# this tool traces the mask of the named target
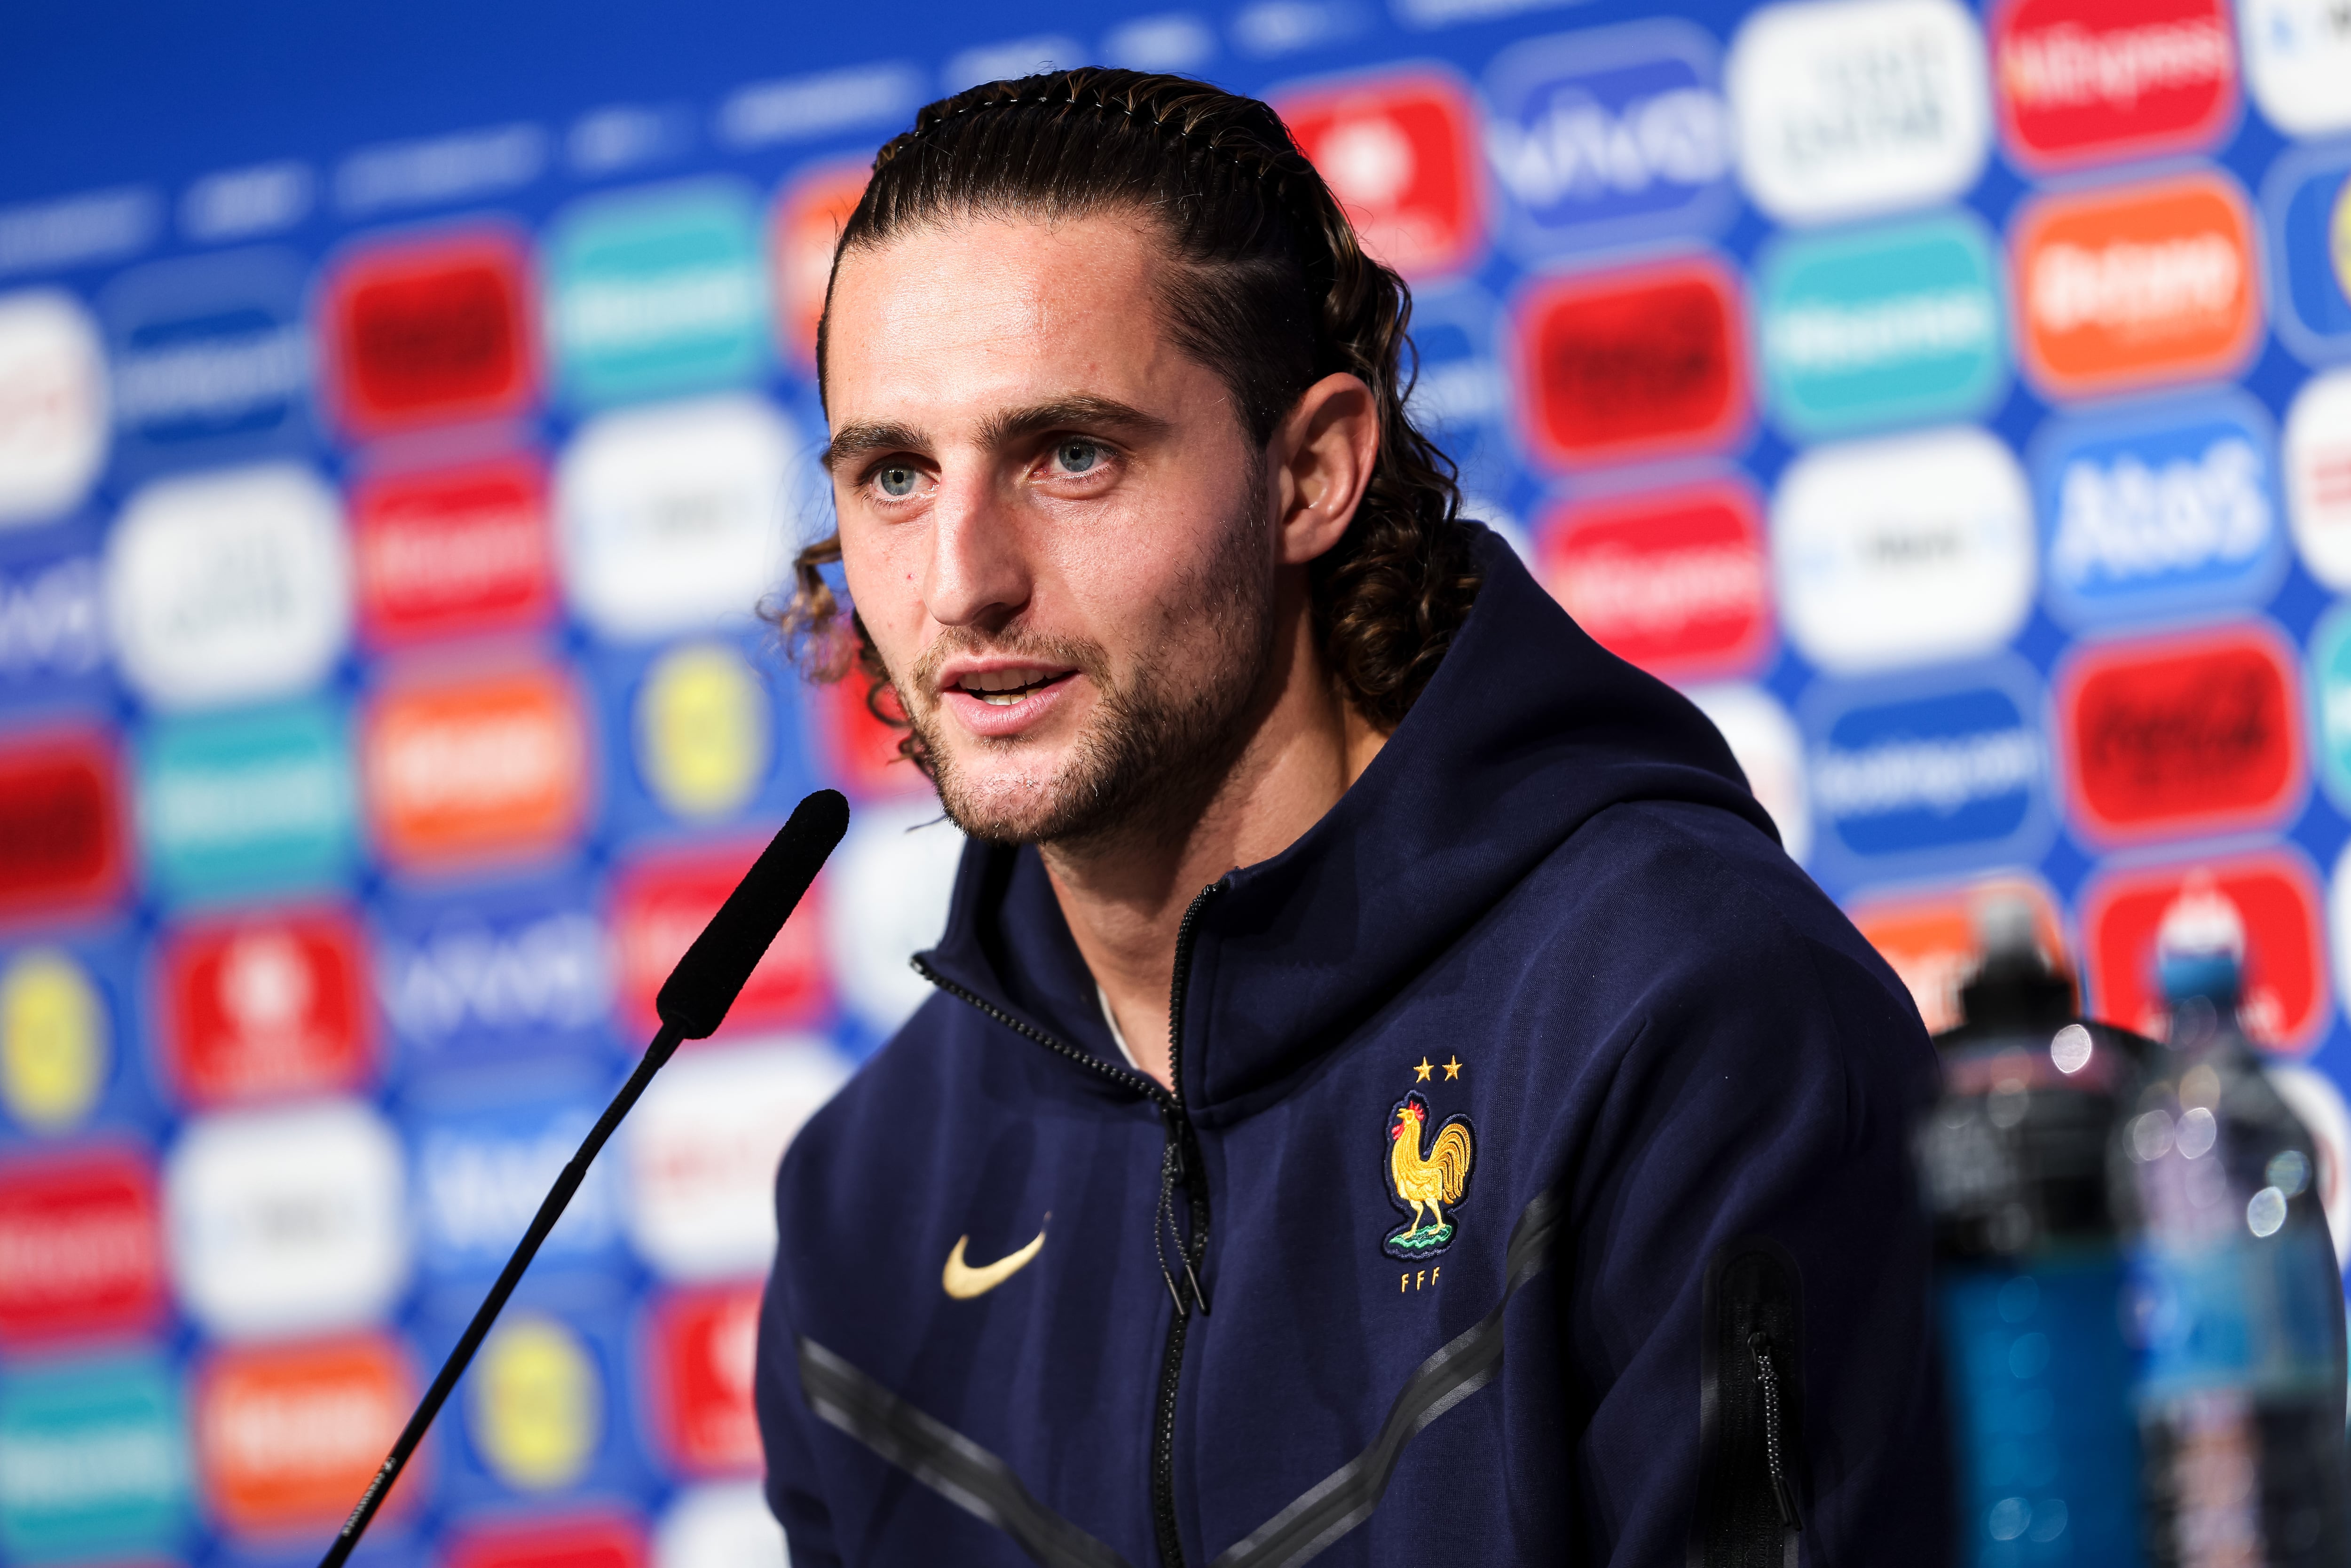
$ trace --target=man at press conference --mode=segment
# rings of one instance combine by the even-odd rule
[[[1905,1140],[1932,1077],[1929,1046],[1904,988],[1780,847],[1721,738],[1689,703],[1595,645],[1460,505],[1449,466],[1406,412],[1408,302],[1266,105],[1176,78],[1090,68],[985,85],[933,105],[883,150],[838,247],[819,348],[838,533],[802,554],[784,622],[812,669],[868,681],[969,843],[943,939],[915,962],[938,992],[795,1140],[778,1178],[779,1249],[762,1318],[757,1392],[773,1503],[796,1563],[1651,1564],[1931,1564],[1948,1540],[1925,1270]]]

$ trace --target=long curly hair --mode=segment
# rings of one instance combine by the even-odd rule
[[[1139,212],[1158,225],[1171,260],[1161,300],[1176,342],[1224,380],[1252,440],[1262,446],[1311,384],[1330,373],[1352,372],[1370,387],[1378,409],[1380,444],[1369,486],[1343,538],[1309,569],[1316,641],[1346,700],[1375,728],[1393,730],[1429,680],[1479,586],[1453,464],[1411,420],[1410,291],[1396,273],[1367,255],[1343,210],[1270,106],[1183,77],[1089,68],[984,84],[929,105],[875,156],[872,178],[839,237],[832,271],[852,249],[882,246],[907,228],[948,219],[1019,214],[1051,221],[1112,212]],[[869,679],[867,705],[878,718],[904,728],[897,696],[870,635],[825,576],[841,556],[838,532],[799,552],[789,598],[774,615],[792,656],[813,679],[837,680],[857,668]],[[831,284],[816,345],[821,394]],[[899,749],[929,771],[911,730]]]

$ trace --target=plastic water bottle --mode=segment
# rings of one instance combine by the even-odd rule
[[[2116,1202],[2131,1238],[2126,1323],[2139,1354],[2136,1400],[2144,1459],[2144,1531],[2147,1561],[2160,1568],[2338,1568],[2351,1561],[2351,1507],[2346,1507],[2344,1298],[2325,1219],[2314,1188],[2314,1143],[2264,1076],[2238,1021],[2245,944],[2241,916],[2210,881],[2192,880],[2166,915],[2158,937],[2158,970],[2172,1012],[2168,1038],[2118,1132],[2112,1158]]]
[[[1917,1141],[1937,1246],[1937,1290],[1954,1439],[1959,1563],[1965,1568],[2014,1568],[2047,1564],[2132,1568],[2138,1563],[2138,1440],[2130,1408],[2131,1355],[2120,1326],[2124,1259],[2109,1201],[2106,1164],[2115,1117],[2151,1041],[2077,1018],[2073,984],[2038,947],[2030,905],[2000,902],[1981,913],[1982,966],[1961,992],[1962,1025],[1938,1038],[1945,1090]]]

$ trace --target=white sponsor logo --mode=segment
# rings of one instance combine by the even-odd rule
[[[772,1264],[775,1243],[773,1189],[778,1165],[793,1134],[848,1077],[847,1066],[830,1046],[813,1038],[726,1047],[695,1046],[674,1060],[646,1092],[632,1119],[628,1134],[629,1233],[637,1251],[664,1276],[687,1279],[758,1275]]]
[[[2001,74],[2008,94],[2022,109],[2048,110],[2104,107],[2128,111],[2142,96],[2227,80],[2234,68],[2226,29],[2214,18],[2194,18],[2093,32],[2071,21],[2011,37],[2001,49]]]
[[[349,570],[338,497],[307,469],[290,465],[268,465],[155,483],[134,497],[109,543],[106,599],[126,677],[149,701],[190,707],[299,693],[321,680],[343,649],[350,619]]]
[[[1944,738],[1896,740],[1857,750],[1822,749],[1817,756],[1812,780],[1813,800],[1824,816],[1838,818],[1926,810],[1946,816],[1969,804],[2032,788],[2042,775],[2041,746],[2035,733],[2021,728]]]
[[[2313,576],[2335,591],[2351,591],[2351,370],[2339,370],[2308,382],[2295,399],[2285,423],[2283,447],[2288,484],[2290,521],[2295,541]]]
[[[99,565],[93,557],[78,556],[49,563],[18,576],[0,576],[0,679],[18,679],[43,674],[78,675],[98,669],[106,654]]]
[[[603,634],[619,640],[647,640],[698,628],[731,617],[747,620],[759,596],[779,580],[790,532],[786,500],[792,434],[768,404],[753,397],[727,397],[607,415],[587,426],[564,455],[558,471],[558,499],[567,583],[584,617]]]
[[[104,457],[110,424],[103,354],[95,327],[85,311],[63,293],[43,290],[0,297],[0,526],[44,520],[77,506],[97,476]]]
[[[789,1568],[783,1533],[755,1481],[692,1487],[680,1492],[657,1529],[654,1545],[655,1568]]]
[[[508,931],[495,932],[475,921],[449,921],[415,943],[387,943],[380,967],[380,985],[386,1011],[398,1032],[413,1038],[440,1041],[470,1030],[580,1029],[602,1019],[611,1004],[610,951],[601,925],[587,914],[569,912],[549,915]]]
[[[935,991],[907,963],[911,955],[935,943],[943,931],[965,838],[927,797],[921,800],[862,806],[828,873],[825,909],[827,946],[844,1001],[865,1021],[884,1033],[894,1030]]]
[[[2059,335],[2092,326],[2128,337],[2174,330],[2181,323],[2224,316],[2236,308],[2242,278],[2242,257],[2229,235],[2210,232],[2147,243],[2120,240],[2092,249],[2064,242],[2046,246],[2034,257],[2028,284],[2029,308],[2036,323]]]
[[[1791,858],[1802,862],[1810,852],[1811,817],[1801,735],[1786,709],[1761,688],[1740,683],[1695,687],[1686,694],[1714,724],[1730,747],[1754,795],[1771,817]]]
[[[1982,39],[1975,19],[1953,0],[1812,0],[1767,7],[1744,25],[1734,44],[1726,77],[1739,133],[1742,176],[1756,203],[1782,222],[1814,223],[1921,205],[1958,196],[1975,182],[1989,150],[1991,125]]]
[[[2255,100],[2266,116],[2292,135],[2309,138],[2351,128],[2351,10],[2336,0],[2239,0],[2238,15],[2246,69]]]
[[[1772,549],[1783,614],[1791,637],[1806,656],[1827,670],[1849,674],[1972,656],[1995,651],[2015,633],[2030,611],[2035,578],[2033,523],[2026,482],[2006,445],[1979,429],[1957,428],[1812,450],[1789,467],[1773,503]]]
[[[2219,439],[2196,460],[2178,459],[2153,470],[2136,456],[2126,456],[2110,465],[2077,458],[2064,469],[2051,568],[2059,580],[2079,585],[2099,578],[2116,580],[2190,571],[2214,563],[2238,564],[2258,556],[2271,538],[2273,520],[2260,455],[2241,436]]]
[[[1769,356],[1792,371],[1822,375],[1847,374],[1927,358],[1984,350],[1993,346],[2001,326],[1991,295],[1977,287],[1917,292],[1853,306],[1814,302],[1771,316],[1764,328]]]
[[[183,1135],[165,1164],[166,1205],[173,1273],[181,1299],[205,1332],[226,1339],[311,1333],[371,1322],[391,1308],[405,1284],[409,1258],[402,1196],[403,1171],[399,1141],[373,1109],[340,1100],[293,1108],[234,1113],[196,1120]]]

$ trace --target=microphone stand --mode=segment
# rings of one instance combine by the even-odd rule
[[[639,1061],[559,1176],[507,1263],[320,1563],[320,1568],[342,1568],[359,1542],[608,1139],[684,1040],[705,1038],[716,1030],[758,963],[847,828],[850,810],[842,795],[826,789],[806,796],[672,971],[655,1000],[662,1025]]]
[[[510,1257],[320,1563],[320,1568],[341,1568],[466,1368],[532,1260],[582,1183],[593,1160],[661,1067],[668,1061],[684,1038],[676,1025],[664,1022],[622,1088],[613,1097],[556,1180]]]

